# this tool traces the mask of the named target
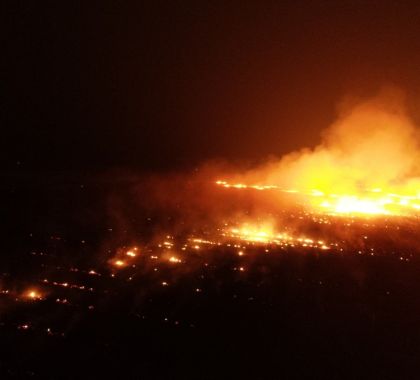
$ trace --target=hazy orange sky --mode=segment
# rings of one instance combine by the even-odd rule
[[[394,84],[406,90],[409,111],[415,120],[419,120],[420,78],[417,71],[420,66],[420,6],[386,2],[346,1],[299,2],[293,1],[187,2],[128,1],[117,6],[111,2],[56,3],[47,7],[32,3],[10,5],[5,14],[6,41],[2,51],[2,89],[5,95],[0,109],[2,132],[0,155],[5,170],[78,170],[116,167],[132,167],[141,170],[159,170],[194,166],[205,160],[216,158],[244,161],[264,160],[268,155],[282,155],[297,149],[318,144],[321,131],[335,120],[337,103],[349,94],[364,96],[375,94],[382,85]]]

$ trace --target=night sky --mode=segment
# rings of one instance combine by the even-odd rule
[[[420,98],[420,7],[382,1],[240,1],[236,2],[180,1],[105,1],[61,2],[10,1],[2,10],[1,91],[0,117],[1,133],[0,159],[2,171],[61,171],[98,170],[120,167],[142,171],[192,168],[205,160],[219,158],[237,161],[257,161],[271,155],[281,155],[295,149],[317,144],[321,130],[334,120],[337,102],[348,93],[363,95],[375,91],[384,84],[396,84],[408,92],[411,109],[416,109]]]

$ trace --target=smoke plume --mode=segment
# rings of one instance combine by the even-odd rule
[[[419,181],[419,159],[420,155],[418,130],[408,115],[404,102],[404,97],[401,91],[393,89],[385,89],[372,99],[343,102],[336,121],[322,133],[321,143],[312,149],[305,149],[291,153],[282,158],[247,173],[243,181],[258,183],[270,183],[284,188],[304,190],[316,189],[326,193],[350,194],[373,189],[385,189],[390,192],[410,192],[417,196]]]

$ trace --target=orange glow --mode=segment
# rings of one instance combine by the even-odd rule
[[[130,250],[126,252],[126,255],[130,257],[135,257],[136,255],[136,253],[132,250]]]
[[[28,289],[24,294],[25,298],[32,300],[41,300],[42,298],[42,294],[38,291],[34,289]]]
[[[409,215],[420,211],[420,191],[418,195],[386,193],[381,189],[373,189],[369,191],[360,191],[355,194],[345,194],[329,193],[315,189],[309,191],[289,190],[276,188],[281,192],[286,193],[291,193],[303,198],[307,206],[314,211],[317,212],[336,214],[398,215]],[[217,181],[216,184],[222,183],[224,187],[228,188],[249,189],[255,189],[257,186],[263,190],[272,189],[277,189],[272,185],[261,186],[259,185],[239,185],[242,186],[232,185],[225,181]]]
[[[258,242],[266,243],[272,240],[275,236],[272,228],[268,226],[259,226],[255,227],[255,226],[244,225],[243,227],[239,228],[232,228],[230,231],[232,237],[237,237],[247,241]]]
[[[298,246],[312,248],[319,248],[323,250],[329,249],[329,246],[322,240],[318,240],[304,236],[298,236],[300,237],[293,236],[287,233],[280,233],[276,231],[273,225],[269,222],[264,222],[266,223],[252,224],[246,223],[239,227],[231,228],[224,231],[222,235],[227,239],[232,239],[254,244],[271,245],[275,245],[285,247],[293,247]],[[237,255],[241,256],[244,254],[243,250],[240,250]]]
[[[248,185],[240,183],[232,184],[222,180],[219,180],[215,182],[215,183],[220,186],[227,188],[244,189],[266,190],[271,189],[276,189],[279,187],[272,185]]]
[[[351,107],[343,108],[337,120],[323,132],[321,143],[314,148],[293,152],[278,160],[262,166],[240,176],[234,176],[240,179],[230,183],[224,179],[218,179],[215,184],[224,188],[241,190],[248,189],[277,191],[279,197],[283,197],[284,193],[295,194],[296,202],[315,212],[332,214],[359,215],[416,215],[420,209],[420,132],[408,115],[403,103],[401,94],[395,90],[383,91],[376,97],[356,103]]]

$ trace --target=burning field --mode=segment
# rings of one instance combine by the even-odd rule
[[[420,247],[418,243],[420,203],[418,131],[404,109],[400,95],[388,92],[363,102],[349,101],[343,106],[337,121],[326,130],[319,145],[255,167],[239,170],[219,164],[204,165],[191,174],[140,178],[132,176],[107,176],[83,181],[58,178],[46,185],[42,178],[2,187],[9,200],[5,215],[10,222],[6,232],[0,281],[2,350],[0,370],[12,377],[67,378],[97,376],[116,376],[140,378],[292,378],[312,375],[316,378],[359,378],[363,375],[375,378],[404,378],[417,367],[420,350]]]

